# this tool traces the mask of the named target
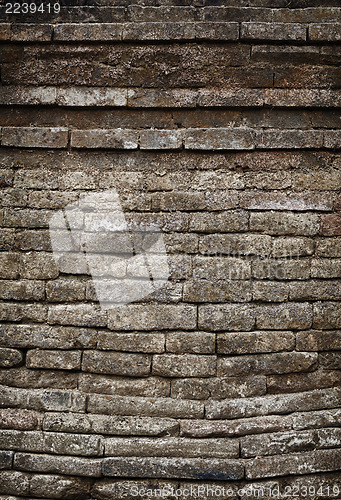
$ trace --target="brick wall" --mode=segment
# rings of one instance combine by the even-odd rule
[[[341,498],[340,363],[341,335],[341,218],[340,51],[340,8],[338,0],[307,1],[303,0],[142,1],[110,1],[63,2],[60,14],[7,14],[1,5],[1,114],[0,181],[2,189],[0,256],[1,327],[0,332],[0,498],[99,499],[143,498],[143,491],[151,490],[146,498],[186,498],[170,489],[185,488],[215,488],[198,492],[201,498],[244,498],[241,487],[278,488],[289,497],[304,497],[305,487],[310,488],[309,498]],[[48,224],[55,212],[87,195],[116,188],[127,219],[143,225],[159,225],[165,240],[170,276],[165,287],[141,300],[105,309],[98,302],[89,271],[68,255],[61,262],[53,256]]]

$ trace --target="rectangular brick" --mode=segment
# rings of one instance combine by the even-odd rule
[[[204,332],[170,332],[166,334],[166,339],[165,346],[166,352],[178,354],[188,353],[201,354],[210,354],[215,353],[215,334]]]
[[[319,366],[321,369],[334,370],[341,370],[341,351],[338,351],[334,352],[324,352],[319,354]]]
[[[252,297],[251,290],[251,281],[233,280],[212,280],[198,279],[196,280],[187,280],[184,285],[183,300],[186,302],[227,302],[225,301],[234,302],[250,302]]]
[[[49,453],[52,449],[54,454],[69,455],[92,456],[99,456],[103,454],[103,445],[100,437],[96,436],[86,435],[70,434],[36,431],[8,430],[1,430],[0,441],[1,447],[6,447],[18,451],[27,451],[41,453]]]
[[[76,305],[55,305],[49,306],[48,319],[48,323],[50,324],[71,325],[88,327],[99,326],[106,326],[107,324],[106,312],[102,311],[99,306],[88,304],[78,304]]]
[[[221,22],[196,22],[195,25],[195,40],[214,40],[219,41],[234,40],[238,40],[239,36],[239,27],[238,23],[231,22],[227,23]]]
[[[263,458],[258,458],[251,461],[246,465],[246,478],[251,479],[278,476],[285,476],[289,474],[312,474],[318,472],[338,470],[341,463],[341,456],[339,450],[318,450],[316,451],[303,453],[292,455],[286,455]]]
[[[68,141],[68,131],[66,128],[58,127],[4,127],[2,130],[2,134],[1,145],[7,146],[37,148],[66,148]]]
[[[142,417],[136,416],[117,416],[69,413],[57,413],[49,412],[44,415],[43,429],[47,431],[87,434],[85,433],[90,433],[112,435],[120,435],[155,436],[172,435],[178,431],[178,423],[175,419]]]
[[[12,467],[13,457],[14,453],[10,451],[1,451],[0,454],[0,470],[3,469],[11,469]],[[6,448],[8,447],[6,442]]]
[[[164,149],[180,149],[182,146],[182,135],[180,131],[176,130],[142,130],[140,133],[140,149],[152,150],[157,149],[157,150]]]
[[[46,283],[46,298],[48,302],[72,302],[81,301],[85,300],[85,283],[79,280],[69,279],[63,279],[57,280],[50,281]]]
[[[11,387],[33,389],[77,389],[77,373],[63,370],[28,369],[24,366],[18,366],[20,367],[15,367],[10,370],[4,370],[0,371],[0,383]]]
[[[340,24],[334,22],[330,23],[321,23],[319,24],[315,23],[309,24],[309,39],[313,41],[322,41],[335,42],[341,40],[340,29]]]
[[[340,300],[341,296],[341,285],[339,281],[335,280],[322,281],[314,280],[303,282],[291,282],[289,285],[289,294],[290,300]]]
[[[129,5],[128,10],[128,17],[129,21],[138,22],[169,22],[171,18],[175,22],[188,22],[196,20],[196,9],[191,6],[171,6],[167,5],[155,6]]]
[[[94,149],[98,148],[121,149],[137,149],[138,145],[138,132],[134,130],[116,129],[107,130],[103,129],[95,129],[93,130],[74,130],[71,134],[71,146],[77,148]]]
[[[79,370],[81,363],[81,351],[56,351],[35,349],[27,351],[26,358],[26,366],[29,368],[55,369],[68,370]]]
[[[341,395],[339,387],[335,389],[328,389],[309,391],[302,393],[293,394],[269,395],[263,397],[236,399],[221,401],[211,401],[205,404],[206,410],[206,417],[209,419],[229,419],[269,415],[273,414],[288,414],[301,409],[305,411],[332,408],[338,407]]]
[[[296,148],[300,149],[321,148],[323,145],[323,132],[316,130],[266,130],[261,132],[258,132],[256,146],[257,149],[287,149]]]
[[[288,303],[282,304],[262,305],[258,306],[255,312],[256,314],[256,324],[259,329],[273,329],[277,330],[288,329],[307,329],[311,327],[313,318],[312,309],[312,305],[308,303]]]
[[[64,456],[44,455],[24,453],[15,453],[14,466],[17,470],[20,470],[43,473],[52,473],[90,477],[101,477],[102,459],[84,458]]]
[[[201,479],[204,470],[205,479],[212,480],[219,478],[219,480],[230,480],[241,479],[244,475],[244,466],[237,460],[207,459],[161,458],[163,459],[150,458],[105,458],[103,466],[103,473],[105,476],[124,477],[135,477],[170,478]]]
[[[281,41],[292,40],[301,41],[306,39],[306,28],[303,24],[287,23],[282,23],[250,22],[250,23],[241,23],[241,34],[240,36],[242,40],[272,40]]]
[[[9,252],[0,252],[0,279],[17,279],[19,276],[20,270],[21,258],[20,254]]]
[[[338,427],[341,414],[341,409],[333,409],[335,410],[321,411],[309,412],[295,413],[292,415],[293,427],[295,429],[319,428],[326,427]]]
[[[309,371],[317,367],[318,359],[317,353],[299,353],[292,352],[288,353],[262,354],[255,355],[232,357],[222,357],[218,359],[217,368],[217,372],[219,377],[230,376],[246,375],[251,372],[257,374],[276,374]]]
[[[217,331],[229,330],[228,331],[252,330],[255,324],[255,320],[256,314],[253,306],[249,305],[207,305],[199,306],[198,311],[198,327],[204,330]]]
[[[299,392],[338,386],[341,384],[341,373],[335,370],[330,371],[320,370],[309,372],[310,373],[291,373],[287,375],[272,375],[267,377],[267,387],[270,394],[280,393]]]
[[[122,24],[116,23],[105,23],[107,22],[95,23],[92,22],[91,24],[65,23],[57,25],[54,28],[53,37],[55,41],[78,41],[82,42],[87,41],[119,41],[122,37]]]
[[[145,354],[118,353],[114,352],[92,351],[85,351],[82,360],[82,370],[87,372],[98,373],[127,376],[148,376],[150,372],[151,361],[151,357]]]
[[[304,235],[311,236],[317,234],[319,231],[319,216],[314,214],[305,214],[289,213],[280,212],[282,213],[270,212],[250,213],[250,231],[260,231],[272,235]]]
[[[282,281],[270,281],[254,281],[252,288],[252,294],[253,300],[260,300],[263,302],[283,302],[288,300],[289,294],[289,284]]]
[[[194,278],[199,279],[205,279],[242,280],[250,278],[251,274],[251,265],[248,259],[233,257],[213,257],[199,256],[194,258],[193,265],[194,266],[193,273]]]
[[[96,413],[114,415],[147,416],[154,417],[187,418],[203,418],[204,406],[202,402],[186,400],[188,401],[175,400],[171,398],[150,398],[122,397],[93,395],[89,395],[88,408],[89,413]]]
[[[329,329],[335,329],[341,328],[341,312],[340,303],[336,302],[316,302],[313,307],[313,328],[322,330]]]
[[[84,107],[93,106],[107,106],[114,107],[118,106],[121,107],[127,105],[127,90],[118,88],[95,88],[74,87],[70,88],[61,88],[57,89],[56,104],[63,106],[86,106]],[[73,28],[74,33],[82,27],[75,24]],[[102,31],[106,29],[106,24],[101,24],[100,27]],[[92,24],[89,29],[94,28]],[[64,24],[63,26],[64,30],[66,27]]]
[[[270,254],[272,247],[272,237],[265,235],[254,235],[250,234],[244,235],[235,234],[229,235],[215,234],[212,234],[199,237],[199,252],[203,254],[228,255],[240,256],[243,255],[266,255]]]
[[[12,24],[11,29],[10,40],[16,42],[34,42],[32,41],[41,42],[48,42],[52,40],[52,25],[48,24],[41,23],[37,24],[25,23],[21,23],[19,24]]]
[[[239,355],[243,354],[275,352],[286,351],[291,351],[295,349],[295,336],[292,332],[286,331],[280,331],[276,332],[270,331],[258,331],[254,332],[249,332],[223,333],[217,335],[217,353],[220,354]]]
[[[10,407],[19,408],[23,407],[29,409],[37,410],[64,411],[84,411],[85,407],[85,396],[74,391],[52,390],[39,390],[19,388],[12,388],[3,386],[1,387],[2,395],[1,407]]]
[[[126,41],[134,41],[138,40],[145,41],[153,41],[160,40],[164,41],[189,40],[194,40],[196,36],[196,23],[176,22],[163,22],[165,23],[157,22],[130,22],[123,25],[122,39]]]
[[[340,441],[341,433],[341,429],[324,429],[320,430],[309,430],[285,432],[281,432],[274,434],[263,434],[256,436],[243,437],[241,440],[241,454],[244,458],[268,455],[279,455],[298,452],[316,450],[323,448],[333,448]]]
[[[318,259],[313,259],[311,263],[311,278],[337,278],[341,276],[341,259],[326,259],[320,258]]]
[[[166,379],[151,376],[142,378],[104,375],[89,373],[78,373],[78,387],[80,391],[88,393],[107,394],[122,396],[153,397],[168,397],[170,393],[170,381]]]
[[[216,374],[216,357],[212,356],[189,354],[162,354],[153,356],[152,369],[152,374],[167,377],[208,377]]]
[[[30,410],[26,410],[8,408],[9,409],[0,409],[0,428],[3,429],[33,430],[37,429],[41,427],[42,418],[42,414],[35,411]]]
[[[240,206],[249,210],[293,210],[297,211],[318,210],[320,211],[331,210],[333,205],[333,201],[329,193],[323,192],[319,193],[313,192],[295,192],[293,193],[272,191],[268,192],[256,191],[245,191],[240,196]]]
[[[0,314],[2,321],[9,322],[35,322],[39,323],[46,322],[47,316],[47,307],[43,304],[37,303],[29,304],[31,303],[7,302],[2,302],[0,305]]]
[[[58,498],[62,498],[68,496],[70,491],[81,498],[86,498],[90,493],[90,489],[92,484],[91,479],[64,476],[48,474],[34,474],[30,479],[30,494],[38,498],[43,497],[46,495],[53,495]]]
[[[246,231],[248,227],[248,213],[245,211],[235,211],[237,212],[229,211],[231,212],[215,213],[214,217],[209,213],[196,213],[190,214],[189,221],[189,229],[195,232],[208,233],[221,232]]]
[[[0,484],[1,490],[5,493],[12,495],[29,495],[29,483],[30,475],[17,471],[0,471]]]
[[[213,439],[204,439],[200,440],[175,437],[165,437],[163,438],[141,438],[137,439],[121,438],[107,438],[105,441],[105,455],[110,456],[143,457],[172,457],[195,458],[238,458],[239,454],[239,440],[221,439],[222,440]]]
[[[264,260],[254,260],[252,263],[252,276],[257,279],[285,280],[300,279],[310,279],[310,261],[306,260],[294,260],[286,259],[288,260],[272,259],[266,259]]]
[[[11,349],[5,348],[0,347],[0,367],[3,368],[12,368],[21,365],[23,361],[23,356],[22,352],[15,349]]]
[[[196,150],[243,150],[254,149],[255,145],[254,142],[255,140],[253,131],[245,129],[230,129],[219,128],[215,129],[187,129],[184,135],[184,143],[185,149]]]
[[[325,215],[321,217],[321,227],[320,231],[322,235],[327,236],[337,236],[341,235],[341,215],[339,214],[328,214],[330,215]]]
[[[314,242],[312,239],[303,237],[292,237],[282,238],[281,237],[273,239],[273,249],[272,256],[277,258],[282,257],[304,256],[308,256],[314,254]]]
[[[97,345],[98,349],[118,351],[138,352],[149,353],[162,353],[165,349],[165,336],[161,333],[128,333],[104,332],[98,332],[98,338]]]
[[[291,416],[275,415],[270,415],[268,416],[260,416],[253,418],[249,418],[233,420],[216,420],[212,421],[208,420],[182,420],[180,423],[180,435],[198,438],[213,437],[226,437],[241,436],[253,434],[260,434],[264,432],[273,432],[291,429],[292,425]]]
[[[296,349],[299,351],[323,351],[336,350],[341,349],[341,331],[329,331],[309,330],[311,331],[297,332],[296,340]]]
[[[34,253],[29,252],[23,255],[22,260],[21,277],[28,279],[53,279],[58,277],[59,273],[55,262],[54,257],[51,253],[39,252]]]
[[[151,304],[145,305],[135,305],[130,305],[120,306],[111,308],[109,314],[108,327],[112,330],[126,330],[124,331],[143,330],[184,329],[190,330],[196,328],[196,306],[190,305],[155,305]]]
[[[0,339],[3,346],[23,348],[61,349],[84,348],[92,348],[96,346],[97,333],[94,329],[67,327],[56,327],[44,325],[21,324],[23,325],[3,325],[0,329]]]

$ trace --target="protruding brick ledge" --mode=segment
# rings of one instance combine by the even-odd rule
[[[303,22],[284,22],[276,22],[272,20],[268,22],[240,22],[247,20],[244,16],[237,16],[235,20],[227,19],[222,22],[216,19],[212,20],[191,19],[185,22],[180,15],[178,20],[170,22],[171,14],[163,22],[153,20],[134,19],[129,22],[106,22],[49,24],[39,23],[24,23],[18,24],[0,23],[0,40],[16,42],[63,42],[86,41],[96,42],[127,41],[166,41],[170,42],[183,41],[199,41],[212,40],[222,42],[237,41],[269,41],[304,42],[307,38],[311,41],[320,42],[337,42],[341,40],[341,25],[337,22],[340,18],[341,9],[330,22],[314,23],[309,23],[309,18],[304,19]],[[225,8],[223,13],[227,13],[229,9]],[[265,15],[269,9],[263,9]],[[313,19],[318,22],[318,15]],[[183,15],[185,7],[180,11]]]
[[[247,128],[230,128],[158,129],[160,130],[150,129],[143,130],[137,129],[119,129],[99,129],[71,130],[71,147],[78,149],[159,150],[201,150],[214,151],[218,150],[291,149],[334,149],[340,147],[340,130],[303,130],[289,129],[283,130],[265,129],[261,131]],[[2,127],[1,132],[1,145],[12,147],[41,148],[66,148],[68,144],[68,129],[61,127]]]

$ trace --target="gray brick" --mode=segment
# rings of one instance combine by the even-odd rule
[[[63,456],[44,455],[24,453],[15,453],[14,466],[17,470],[45,473],[52,473],[90,477],[101,477],[102,460],[98,459]]]
[[[102,148],[121,149],[137,149],[138,145],[138,132],[133,130],[115,129],[108,130],[100,129],[95,129],[93,130],[74,130],[71,134],[71,143],[72,147],[90,149]]]
[[[212,356],[189,354],[162,354],[160,355],[154,355],[152,365],[152,373],[156,375],[167,377],[206,377],[216,375],[216,357]]]
[[[7,146],[39,148],[66,148],[68,141],[68,131],[66,128],[58,127],[4,127],[2,130],[2,135],[1,144]]]
[[[199,329],[217,331],[229,330],[233,331],[250,330],[254,327],[255,321],[255,312],[253,307],[248,305],[241,305],[207,305],[199,306],[199,319],[198,317]]]
[[[85,351],[82,360],[82,370],[87,372],[108,374],[126,376],[146,376],[150,373],[151,359],[150,355],[142,354],[120,353],[114,352],[92,351]]]
[[[12,368],[19,365],[23,362],[23,354],[22,352],[15,349],[4,348],[0,347],[0,367],[3,368]]]
[[[306,29],[304,25],[292,23],[282,23],[250,22],[250,23],[241,23],[241,39],[248,40],[274,40],[278,41],[291,40],[296,40],[301,41],[306,39]]]
[[[287,351],[295,350],[295,336],[292,332],[286,331],[280,331],[276,332],[270,331],[257,331],[255,332],[241,332],[222,334],[217,334],[217,353],[222,354],[237,355],[253,353],[261,353]]]
[[[56,351],[35,349],[27,351],[26,360],[26,366],[29,368],[58,369],[65,370],[73,370],[80,369],[81,361],[81,351],[62,351],[60,350]]]
[[[254,149],[255,146],[254,141],[254,135],[253,131],[245,129],[238,130],[234,129],[225,129],[188,129],[184,135],[184,141],[185,149],[196,150],[245,150]]]

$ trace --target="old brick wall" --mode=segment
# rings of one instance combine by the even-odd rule
[[[142,498],[135,488],[232,488],[233,493],[221,493],[219,498],[245,498],[239,489],[245,486],[279,487],[290,498],[304,496],[304,487],[310,487],[308,498],[341,498],[340,381],[341,318],[340,299],[341,246],[340,61],[340,5],[338,1],[271,0],[136,0],[74,1],[63,2],[60,14],[6,14],[2,4],[0,32],[1,90],[1,195],[0,288],[2,325],[0,331],[0,498],[99,499]],[[69,255],[59,261],[53,258],[48,223],[54,213],[85,195],[116,188],[128,219],[141,224],[160,224],[164,235],[171,275],[165,288],[135,303],[100,309],[90,275]],[[185,498],[185,493],[166,492],[144,498]],[[199,498],[218,498],[218,494],[200,491]]]

